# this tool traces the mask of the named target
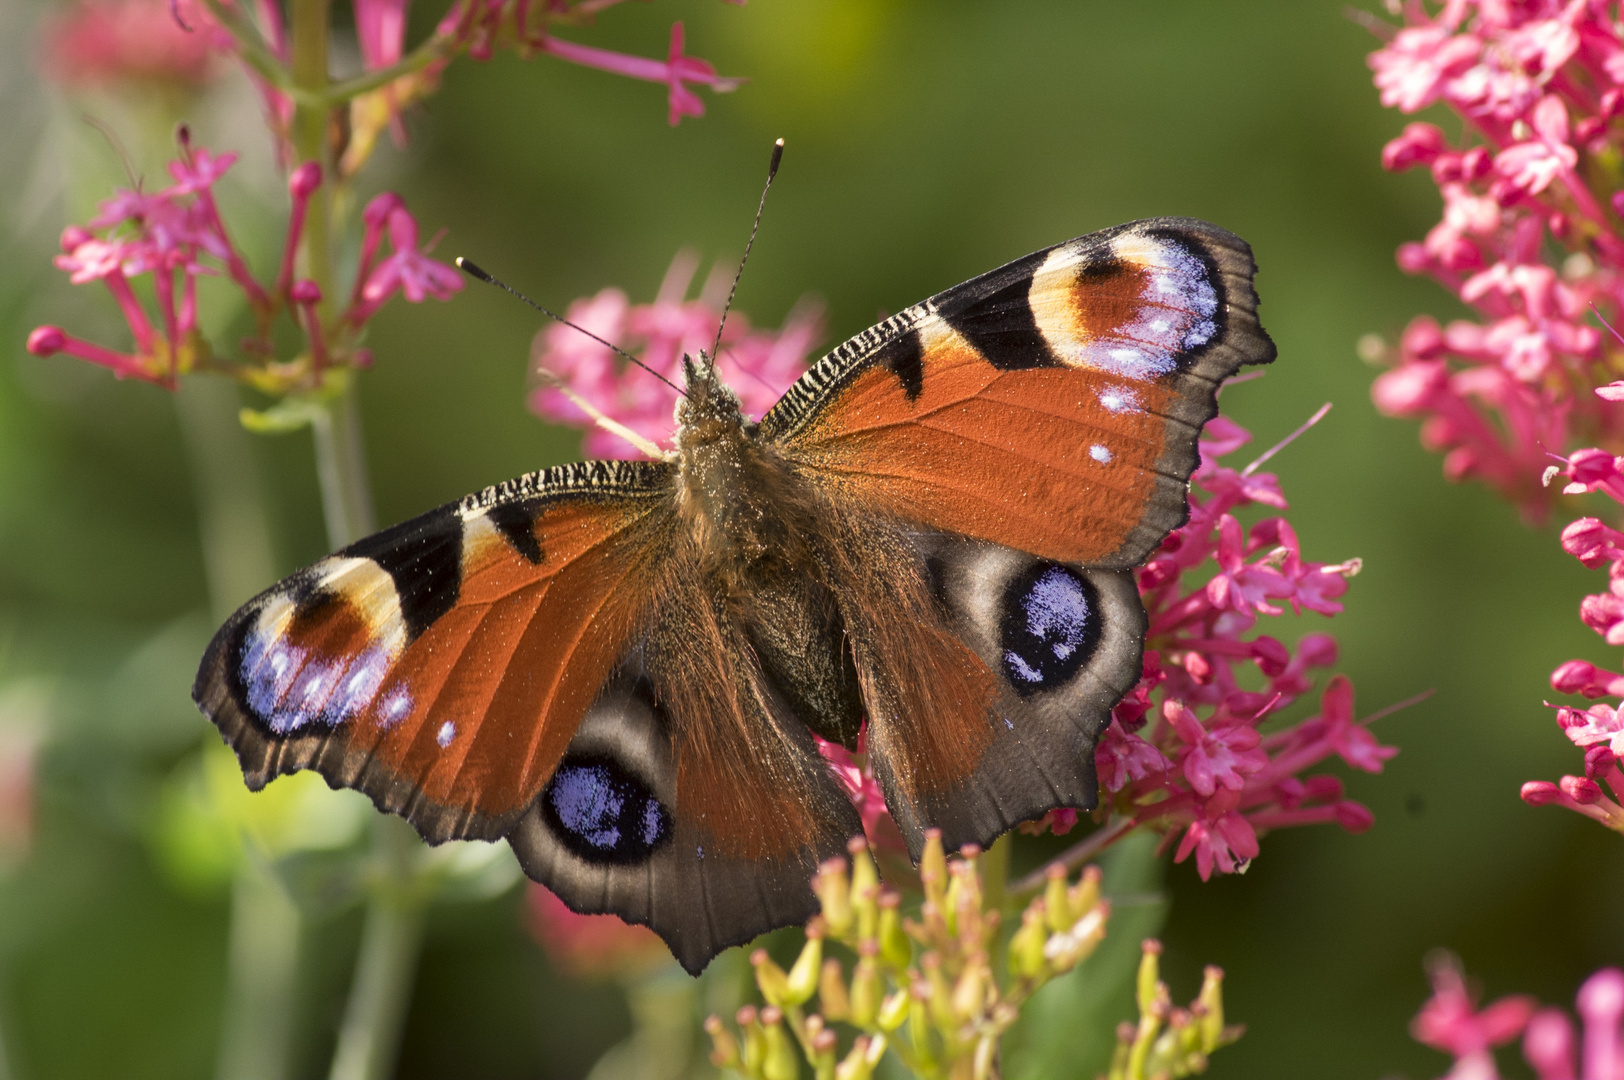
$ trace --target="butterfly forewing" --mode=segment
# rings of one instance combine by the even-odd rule
[[[215,636],[200,668],[193,696],[236,751],[249,786],[257,789],[281,773],[315,768],[333,784],[363,790],[383,809],[404,815],[430,840],[501,837],[543,786],[645,610],[670,505],[668,465],[613,462],[565,466],[525,477],[435,510],[353,545],[282,582],[246,605]]]
[[[1242,364],[1272,361],[1275,349],[1257,322],[1251,250],[1235,236],[1208,224],[1185,219],[1154,219],[1096,233],[1034,254],[916,305],[834,350],[810,370],[762,420],[761,434],[821,481],[919,522],[1071,563],[1135,566],[1185,517],[1187,477],[1194,468],[1199,427],[1216,413],[1216,387]]]

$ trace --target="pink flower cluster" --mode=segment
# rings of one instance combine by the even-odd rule
[[[1600,701],[1585,710],[1566,706],[1556,708],[1556,721],[1570,740],[1584,751],[1584,776],[1566,775],[1559,782],[1529,781],[1522,786],[1521,796],[1530,805],[1562,805],[1624,833],[1624,775],[1619,772],[1618,761],[1624,754],[1624,710]],[[1609,591],[1585,597],[1580,606],[1581,620],[1611,645],[1624,645],[1624,535],[1595,517],[1584,517],[1571,522],[1562,532],[1562,547],[1588,568],[1608,567]],[[1562,468],[1552,467],[1547,476],[1565,475],[1569,482],[1560,490],[1569,495],[1598,492],[1624,504],[1624,459],[1598,449],[1575,451]],[[1550,677],[1554,691],[1591,698],[1624,697],[1624,674],[1606,671],[1587,661],[1573,659],[1559,666]]]
[[[1190,517],[1139,572],[1139,586],[1149,617],[1143,677],[1116,709],[1095,753],[1104,807],[1117,817],[1121,828],[1147,826],[1178,840],[1176,862],[1194,855],[1201,877],[1237,871],[1258,854],[1259,832],[1292,825],[1334,823],[1358,833],[1374,822],[1365,806],[1344,798],[1342,781],[1328,774],[1302,775],[1334,755],[1363,772],[1378,772],[1397,749],[1380,745],[1354,711],[1352,685],[1340,674],[1327,682],[1316,715],[1264,732],[1265,723],[1314,688],[1314,672],[1336,664],[1337,642],[1325,633],[1308,633],[1292,648],[1258,629],[1259,617],[1314,611],[1329,617],[1340,612],[1348,578],[1359,570],[1358,560],[1327,564],[1303,560],[1294,531],[1284,517],[1267,516],[1245,529],[1233,512],[1250,505],[1287,509],[1277,477],[1257,469],[1277,448],[1239,471],[1218,461],[1250,441],[1250,434],[1221,416],[1207,425],[1190,496]]]
[[[1402,245],[1397,258],[1404,271],[1431,276],[1478,313],[1445,326],[1423,315],[1406,328],[1395,350],[1373,345],[1370,354],[1392,365],[1372,387],[1377,406],[1390,415],[1421,418],[1423,444],[1443,454],[1446,475],[1453,480],[1480,478],[1538,520],[1552,499],[1538,481],[1550,455],[1584,442],[1624,448],[1624,414],[1613,382],[1619,351],[1590,319],[1617,315],[1624,297],[1624,233],[1618,224],[1624,201],[1605,166],[1624,146],[1614,119],[1624,114],[1624,31],[1603,3],[1580,0],[1449,0],[1433,13],[1422,0],[1408,0],[1404,23],[1370,59],[1383,104],[1410,114],[1442,101],[1464,119],[1466,136],[1456,146],[1432,123],[1412,123],[1382,151],[1384,168],[1428,167],[1443,197],[1443,218],[1421,242]]]
[[[1624,971],[1609,967],[1592,974],[1579,989],[1575,1004],[1583,1030],[1577,1034],[1567,1013],[1556,1007],[1539,1008],[1535,999],[1525,995],[1504,996],[1479,1011],[1475,996],[1453,958],[1440,956],[1430,964],[1433,994],[1412,1023],[1411,1033],[1419,1042],[1450,1054],[1455,1062],[1444,1080],[1498,1080],[1500,1074],[1492,1049],[1522,1036],[1522,1054],[1540,1080],[1624,1080],[1624,1035],[1619,1028],[1624,1017]]]
[[[397,291],[416,303],[431,295],[444,300],[464,286],[458,273],[418,249],[417,225],[397,195],[387,192],[375,197],[362,213],[365,226],[360,263],[348,305],[339,314],[323,317],[318,283],[295,277],[297,256],[310,204],[322,183],[321,169],[311,162],[292,170],[288,184],[292,209],[275,284],[267,287],[256,278],[233,243],[212,191],[236,160],[235,153],[217,154],[191,143],[183,127],[180,158],[170,163],[171,185],[154,193],[123,189],[105,202],[87,227],[71,226],[62,232],[62,253],[55,262],[77,285],[100,281],[117,303],[131,330],[134,348],[128,354],[77,338],[56,326],[40,326],[28,336],[28,351],[44,357],[61,352],[111,369],[119,378],[132,377],[173,388],[179,374],[206,369],[226,372],[268,391],[317,388],[328,367],[368,364],[370,354],[356,346],[363,324]],[[243,360],[223,360],[199,332],[198,277],[223,274],[242,292],[256,320],[256,334],[242,343]],[[304,333],[305,347],[292,363],[278,361],[272,331],[274,318],[285,309]],[[133,285],[147,277],[157,314],[154,319]],[[391,251],[381,254],[385,237]]]
[[[611,348],[573,328],[558,323],[539,332],[533,350],[535,368],[549,379],[531,394],[530,409],[546,419],[590,428],[582,447],[588,457],[629,457],[640,452],[613,432],[592,425],[592,419],[570,395],[654,442],[668,446],[675,429],[676,390],[643,371],[629,370]],[[672,261],[653,304],[631,305],[624,292],[611,287],[569,306],[568,319],[594,335],[638,357],[646,366],[680,386],[682,356],[711,350],[730,278],[714,272],[699,299],[686,300],[699,259],[683,251]],[[807,354],[822,335],[822,307],[804,301],[792,311],[778,332],[753,330],[740,312],[730,314],[716,363],[724,381],[739,394],[745,413],[758,419],[805,370]]]

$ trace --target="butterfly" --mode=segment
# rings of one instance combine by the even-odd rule
[[[705,353],[686,358],[674,453],[661,460],[566,463],[499,484],[361,540],[272,586],[225,622],[203,657],[193,697],[236,753],[249,788],[306,768],[410,821],[427,842],[508,839],[525,872],[581,912],[610,912],[654,929],[694,974],[722,949],[817,912],[809,879],[863,827],[817,750],[813,736],[854,749],[861,734],[889,810],[916,861],[931,827],[950,849],[982,844],[1055,808],[1093,809],[1098,799],[1093,750],[1114,706],[1139,679],[1146,620],[1132,573],[1187,516],[1187,486],[1220,384],[1242,365],[1273,361],[1276,349],[1258,321],[1252,251],[1238,236],[1196,219],[1158,218],[1122,225],[1041,250],[906,309],[843,343],[814,364],[757,423],[749,420]]]

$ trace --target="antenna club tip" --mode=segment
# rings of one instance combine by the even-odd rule
[[[486,272],[465,258],[459,256],[454,259],[455,265],[469,275],[483,282],[489,282],[493,280]]]
[[[782,159],[785,143],[783,138],[779,138],[775,142],[769,167],[768,182],[770,183],[775,176],[779,168]]]

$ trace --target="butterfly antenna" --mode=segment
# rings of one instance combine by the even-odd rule
[[[747,244],[734,278],[720,319],[711,354],[713,365],[718,352],[723,331],[742,273],[751,251],[763,215],[766,198],[780,165],[784,148],[784,139],[780,138],[775,141],[769,166],[769,170]]]
[[[544,315],[579,332],[610,349],[631,363],[644,370],[670,387],[681,396],[687,397],[686,391],[627,351],[609,341],[543,306],[466,259],[459,256],[454,260],[457,267],[475,279],[508,292]]]

